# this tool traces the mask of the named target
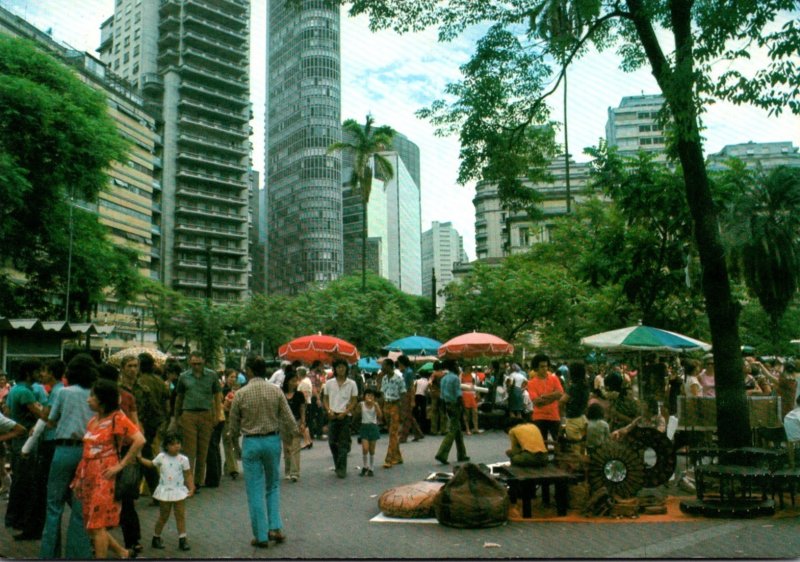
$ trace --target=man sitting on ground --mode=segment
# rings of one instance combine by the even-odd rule
[[[509,436],[511,448],[505,452],[510,459],[512,466],[529,467],[538,467],[545,466],[548,461],[547,448],[539,428],[531,422],[512,418],[505,429]]]

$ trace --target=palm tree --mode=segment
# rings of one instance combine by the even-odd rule
[[[730,225],[728,237],[732,239],[734,265],[739,267],[747,287],[757,298],[770,319],[773,334],[777,335],[779,322],[800,286],[800,169],[781,166],[769,171],[758,171],[751,173],[743,169],[743,164],[739,163],[732,171],[737,172],[733,189],[739,195],[734,197],[727,214]]]
[[[367,229],[367,211],[372,185],[373,173],[377,172],[383,180],[391,180],[394,176],[394,172],[391,162],[380,153],[387,150],[391,147],[395,131],[389,126],[374,127],[374,119],[369,113],[363,126],[353,119],[347,119],[343,124],[343,130],[353,141],[332,143],[328,148],[328,153],[339,151],[349,151],[353,157],[353,164],[352,175],[349,183],[352,189],[356,190],[360,193],[362,206],[362,293],[366,291],[366,251]]]

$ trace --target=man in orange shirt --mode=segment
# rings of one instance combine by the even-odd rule
[[[528,393],[534,407],[532,418],[533,422],[539,429],[544,439],[549,433],[553,441],[557,443],[560,427],[560,416],[558,400],[563,396],[563,388],[558,377],[552,373],[548,371],[549,363],[549,356],[542,354],[536,354],[531,362],[532,374],[527,384]]]

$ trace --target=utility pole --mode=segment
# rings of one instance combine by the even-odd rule
[[[207,245],[206,248],[206,298],[209,303],[212,299],[212,249],[211,245]]]
[[[437,315],[437,305],[436,301],[437,291],[437,281],[435,273],[435,268],[431,268],[432,292],[432,296],[431,294],[432,302],[432,318],[435,319]]]

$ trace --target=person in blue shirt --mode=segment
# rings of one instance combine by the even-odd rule
[[[448,458],[450,450],[455,441],[458,462],[466,462],[470,460],[467,455],[460,423],[463,409],[463,401],[460,378],[458,374],[459,368],[455,361],[448,359],[443,362],[443,367],[446,372],[440,383],[441,400],[444,402],[448,419],[448,432],[442,442],[434,459],[443,464],[449,464]]]

